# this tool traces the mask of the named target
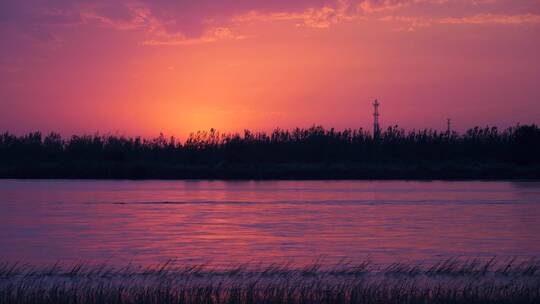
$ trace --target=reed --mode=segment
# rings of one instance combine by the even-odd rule
[[[150,304],[187,303],[346,303],[540,303],[540,262],[535,260],[460,259],[456,258],[430,264],[396,263],[381,265],[366,261],[357,264],[345,263],[334,265],[315,264],[303,266],[288,264],[220,266],[212,265],[180,265],[172,261],[162,264],[143,267],[130,264],[123,267],[116,267],[104,264],[94,265],[81,263],[67,264],[57,263],[53,265],[37,267],[21,263],[0,263],[0,303],[74,303],[96,304],[101,303],[146,303]]]

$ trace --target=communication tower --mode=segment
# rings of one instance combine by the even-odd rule
[[[377,99],[376,99],[373,104],[374,109],[373,116],[374,117],[373,134],[374,138],[378,138],[380,136],[380,132],[379,117],[380,116],[379,111],[379,105],[380,105]]]

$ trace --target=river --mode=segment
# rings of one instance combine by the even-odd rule
[[[187,264],[293,263],[302,264],[315,262],[330,263],[342,261],[359,262],[369,259],[381,263],[400,261],[428,262],[453,257],[540,257],[540,182],[470,182],[344,181],[130,181],[0,180],[0,261],[7,262],[17,261],[34,264],[49,264],[55,261],[124,264],[130,262],[149,264],[174,259]]]

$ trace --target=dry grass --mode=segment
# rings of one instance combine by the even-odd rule
[[[381,266],[368,261],[357,264],[346,263],[330,266],[316,264],[297,268],[289,264],[259,265],[252,264],[229,267],[217,267],[209,265],[183,266],[171,261],[163,264],[147,267],[128,265],[124,267],[115,267],[108,265],[91,265],[80,263],[67,265],[58,263],[47,267],[35,267],[20,263],[0,263],[0,303],[86,303],[90,304],[105,303],[146,303],[150,304],[187,303],[354,303],[540,303],[540,262],[536,260],[521,261],[515,260],[474,260],[450,259],[429,265],[398,263]]]

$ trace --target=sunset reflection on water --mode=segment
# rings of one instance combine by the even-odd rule
[[[0,187],[0,261],[21,261],[37,264],[65,261],[105,262],[123,264],[133,261],[143,264],[159,262],[173,258],[185,263],[237,264],[250,262],[275,263],[291,262],[299,264],[311,263],[318,259],[330,263],[346,260],[359,263],[367,258],[382,263],[397,261],[431,261],[449,257],[531,257],[540,255],[540,188],[538,183],[480,182],[326,181],[274,181],[252,182],[190,181],[26,181],[2,180]]]

